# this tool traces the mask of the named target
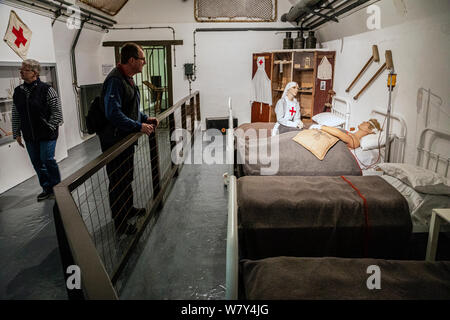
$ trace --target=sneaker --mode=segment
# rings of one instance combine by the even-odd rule
[[[45,191],[43,192],[37,196],[37,202],[42,201],[49,198],[54,198],[54,194],[53,192]]]
[[[120,236],[124,234],[127,235],[132,235],[136,234],[137,230],[137,227],[133,224],[128,223],[122,226],[118,229],[117,230],[117,234]]]
[[[137,216],[137,217],[141,217],[146,215],[146,209],[144,208],[135,208],[133,207],[128,215],[128,219],[130,219]]]

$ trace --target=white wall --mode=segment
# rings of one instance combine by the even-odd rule
[[[197,80],[192,83],[192,91],[200,90],[202,120],[211,116],[227,116],[227,97],[231,96],[235,115],[240,123],[251,122],[250,97],[252,70],[252,53],[274,49],[281,49],[285,33],[275,35],[275,32],[224,32],[204,33],[198,32],[196,36],[197,72]],[[252,27],[292,27],[291,24],[278,22],[272,23],[196,23],[194,17],[193,1],[183,1],[130,0],[114,19],[118,22],[118,26],[172,26],[175,30],[177,40],[183,40],[183,46],[176,46],[176,66],[173,71],[174,102],[189,94],[189,84],[184,75],[184,63],[194,63],[193,42],[193,31],[197,28],[227,28]],[[154,29],[152,30],[119,30],[108,32],[104,41],[123,40],[173,40],[171,29]],[[287,0],[278,0],[278,18],[290,9],[291,5]]]
[[[79,128],[78,109],[72,83],[71,55],[70,54],[72,43],[76,34],[76,30],[71,30],[67,28],[65,23],[57,21],[53,27],[53,37],[55,41],[55,50],[56,60],[58,67],[58,74],[59,82],[62,93],[61,97],[62,101],[65,126],[64,127],[68,150],[93,136],[88,136],[82,135]],[[78,85],[83,85],[99,83],[103,82],[105,76],[102,75],[102,64],[110,64],[114,63],[114,49],[103,47],[102,42],[105,33],[84,28],[81,32],[75,52],[77,71]]]
[[[0,29],[3,35],[8,25],[10,10],[14,10],[22,20],[33,32],[27,58],[35,59],[43,63],[56,63],[53,42],[53,37],[51,27],[51,19],[2,4],[0,4]],[[0,172],[0,193],[5,191],[23,181],[33,176],[35,173],[25,149],[21,148],[16,142],[0,146],[0,157],[1,161]],[[0,41],[0,61],[21,63],[22,59],[18,56],[8,47],[4,41]],[[68,156],[64,131],[61,127],[57,144],[55,158],[59,161]]]
[[[337,24],[329,24],[318,32],[318,37],[323,46],[336,51],[336,61],[334,87],[337,94],[349,98],[352,102],[352,113],[351,122],[353,126],[368,118],[370,110],[376,107],[386,111],[388,102],[388,92],[386,84],[388,71],[384,71],[372,85],[355,101],[353,97],[385,61],[385,50],[391,50],[398,83],[392,94],[392,111],[403,116],[408,126],[405,162],[414,163],[416,155],[417,134],[422,128],[422,118],[417,117],[417,109],[427,97],[420,98],[420,88],[430,89],[443,100],[442,107],[450,114],[449,104],[450,98],[450,68],[449,64],[450,50],[450,2],[438,0],[427,1],[417,0],[404,0],[405,7],[401,7],[401,1],[383,0],[376,3],[381,11],[381,29],[372,31],[367,29],[366,22],[369,16],[364,9],[342,20]],[[344,91],[359,72],[371,55],[373,44],[379,45],[380,63],[373,63],[348,94]],[[450,130],[450,118],[441,116],[439,126],[443,129]],[[430,104],[436,104],[434,100]]]

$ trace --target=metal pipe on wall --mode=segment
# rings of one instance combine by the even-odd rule
[[[168,28],[166,29],[171,29],[173,34],[173,39],[175,42],[175,30],[174,28],[169,26],[165,27],[154,27],[148,26],[150,27],[112,27],[107,29],[107,31],[112,30],[133,30],[152,29],[163,29]],[[174,57],[174,67],[176,67],[176,50],[175,45],[173,45]]]
[[[79,38],[85,22],[83,21],[82,20],[80,27],[77,31],[73,40],[70,52],[71,58],[72,80],[73,89],[75,94],[75,98],[78,111],[78,119],[79,127],[82,134],[86,130],[83,130],[84,126],[82,120],[84,116],[83,114],[83,110],[81,110],[79,91],[78,81],[77,76],[76,62],[75,51]],[[80,135],[83,136],[83,134]]]
[[[267,32],[274,31],[284,31],[288,32],[303,31],[308,30],[307,28],[299,27],[294,27],[284,28],[280,27],[276,28],[277,27],[257,28],[247,28],[244,27],[240,28],[198,28],[193,31],[193,38],[194,42],[193,46],[194,54],[194,64],[193,77],[191,81],[196,81],[196,45],[197,47],[196,40],[196,33],[199,32],[235,32],[256,31],[263,31]]]

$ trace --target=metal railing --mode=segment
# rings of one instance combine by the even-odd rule
[[[155,133],[148,136],[141,133],[130,134],[101,155],[54,187],[56,202],[54,209],[55,224],[64,274],[67,281],[69,275],[65,273],[69,265],[78,265],[81,275],[81,288],[77,290],[67,290],[69,299],[118,299],[118,281],[133,251],[150,222],[154,223],[158,216],[157,212],[163,205],[163,199],[174,177],[178,175],[181,165],[172,162],[171,155],[177,143],[170,138],[176,129],[184,129],[190,132],[192,140],[196,130],[200,129],[200,93],[196,91],[156,117],[160,123]],[[130,224],[136,225],[135,234],[126,235],[130,229],[125,228]],[[135,208],[146,208],[138,212],[143,216],[138,216]]]

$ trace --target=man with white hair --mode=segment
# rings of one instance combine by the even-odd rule
[[[63,123],[60,100],[55,90],[48,84],[41,81],[39,77],[41,67],[38,61],[29,59],[23,61],[20,71],[21,77],[25,82],[14,89],[12,115],[13,136],[21,147],[26,147],[33,166],[37,174],[43,192],[38,195],[37,200],[40,201],[53,197],[53,187],[61,181],[59,169],[55,159],[54,160],[56,143],[58,136],[58,127]]]

